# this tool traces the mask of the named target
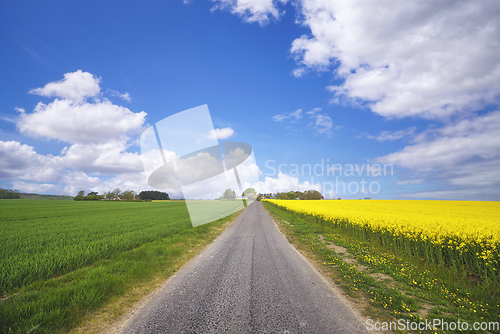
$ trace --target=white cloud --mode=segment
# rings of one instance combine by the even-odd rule
[[[143,130],[146,112],[134,113],[128,109],[114,104],[107,100],[94,103],[81,102],[77,103],[67,99],[56,99],[48,104],[38,103],[33,113],[22,113],[17,124],[21,133],[34,137],[54,139],[70,143],[105,143],[114,140],[127,140],[127,133],[137,133]]]
[[[336,192],[333,190],[325,190],[325,193],[323,195],[325,199],[336,199],[338,197]]]
[[[492,192],[491,189],[481,189],[477,188],[475,189],[461,189],[445,190],[425,191],[421,191],[410,193],[406,193],[402,195],[403,198],[408,199],[420,199],[441,200],[445,199],[454,200],[462,200],[466,199],[471,200],[482,200],[486,199],[497,200],[498,196],[498,193]]]
[[[294,117],[295,119],[295,121],[297,121],[303,117],[302,114],[302,109],[299,109],[294,112],[290,113],[290,117]]]
[[[316,135],[324,135],[329,138],[333,136],[333,131],[342,128],[342,126],[338,126],[334,127],[333,122],[330,116],[321,112],[323,108],[318,107],[306,112],[312,122],[308,126],[313,129],[313,133]],[[300,121],[303,117],[303,109],[299,109],[294,112],[283,114],[279,114],[272,117],[273,121],[282,122],[288,119],[290,120],[290,123],[296,123]]]
[[[297,76],[302,76],[304,67],[321,71],[333,68],[336,74],[346,81],[340,85],[330,87],[337,102],[346,99],[361,102],[367,102],[372,111],[386,117],[418,116],[428,118],[442,118],[458,112],[478,110],[489,104],[497,103],[500,95],[500,46],[497,42],[500,38],[498,12],[500,5],[499,1],[462,2],[442,0],[410,1],[393,2],[385,0],[377,0],[369,2],[359,0],[345,1],[300,0],[298,5],[303,25],[311,29],[311,34],[302,36],[292,43],[291,51],[300,67],[295,72]]]
[[[306,114],[311,115],[313,115],[323,110],[321,109],[323,108],[317,107],[316,107],[311,110],[307,112],[306,113]]]
[[[398,185],[408,185],[421,184],[425,181],[424,180],[423,178],[411,178],[402,181],[398,181],[397,184]]]
[[[463,119],[438,129],[431,129],[415,137],[415,143],[406,147],[399,151],[379,158],[375,161],[401,166],[417,173],[428,182],[435,184],[441,184],[445,188],[455,187],[459,194],[464,187],[470,190],[472,195],[474,189],[482,189],[485,196],[494,196],[498,199],[500,182],[500,143],[500,111],[497,110],[477,117]],[[440,189],[440,191],[451,191],[448,189]]]
[[[377,140],[378,142],[393,141],[414,136],[416,129],[416,127],[412,127],[397,131],[390,132],[392,131],[383,131],[377,136],[375,136],[367,134],[361,136],[361,137],[365,137],[371,139]]]
[[[43,87],[30,90],[30,94],[34,94],[49,97],[53,96],[74,101],[81,101],[88,97],[93,97],[99,94],[100,90],[100,79],[88,72],[82,72],[80,69],[75,72],[64,74],[64,80],[49,83]]]
[[[318,107],[311,110],[305,113],[309,115],[310,120],[311,118],[313,122],[309,125],[314,129],[314,135],[324,135],[329,138],[333,137],[334,130],[338,130],[344,127],[340,125],[334,127],[333,121],[332,121],[331,117],[324,113],[320,113],[322,109]]]
[[[119,97],[128,102],[132,101],[131,100],[131,98],[128,92],[123,93],[123,94],[118,91],[109,89],[106,91],[108,92],[113,96]]]
[[[40,102],[30,114],[19,108],[15,108],[20,114],[16,120],[18,130],[22,133],[33,137],[59,140],[70,144],[58,156],[38,154],[33,147],[16,141],[0,142],[0,179],[13,179],[13,186],[21,190],[45,192],[74,195],[76,191],[83,189],[96,189],[104,184],[107,187],[136,185],[135,191],[148,187],[141,157],[138,153],[128,151],[134,136],[143,130],[146,112],[135,113],[126,108],[115,105],[108,100],[87,102],[84,97],[96,96],[100,92],[99,79],[90,73],[78,71],[65,74],[62,81],[47,84],[45,87],[30,91],[40,95],[57,97],[54,101],[46,104]],[[97,177],[88,174],[115,176],[112,179],[104,182]],[[127,94],[120,94],[124,98],[128,98]],[[126,182],[122,180],[135,180],[132,182]],[[172,152],[165,152],[169,157]]]
[[[260,181],[251,185],[255,188],[258,193],[272,193],[294,191],[316,190],[321,192],[322,188],[320,183],[313,184],[308,181],[301,183],[297,177],[293,177],[287,174],[279,173],[277,178],[265,177],[264,181]]]
[[[327,115],[321,114],[317,114],[319,115],[315,115],[316,120],[314,126],[318,134],[324,134],[328,136],[331,136],[332,132],[331,130],[333,126],[333,122],[331,118]]]
[[[126,101],[129,102],[131,101],[131,98],[128,92],[123,93],[125,94],[120,94],[119,96]]]
[[[234,135],[234,131],[232,128],[228,127],[224,128],[218,128],[211,130],[210,131],[207,137],[207,138],[212,139],[227,139],[233,136]]]
[[[33,147],[13,141],[6,142],[0,141],[0,179],[13,179],[12,188],[27,192],[75,195],[79,190],[104,192],[118,187],[123,190],[129,189],[137,191],[152,189],[147,183],[147,179],[142,167],[140,157],[136,154],[121,151],[113,153],[113,148],[96,147],[96,151],[92,152],[92,147],[73,147],[63,150],[62,156],[43,155],[36,153]],[[85,171],[92,173],[100,173],[114,176],[105,182],[98,177],[89,175]],[[108,156],[110,151],[116,156]]]
[[[81,189],[87,193],[91,191],[96,191],[101,194],[108,191],[118,188],[122,190],[132,190],[138,192],[145,190],[153,189],[146,182],[145,174],[141,173],[119,174],[107,181],[104,181],[95,176],[91,176],[85,173],[77,171],[72,171],[64,170],[57,182],[49,183],[28,182],[20,180],[15,180],[12,182],[13,188],[25,192],[58,194],[75,196]]]
[[[62,168],[59,157],[49,155],[45,156],[36,153],[33,147],[14,141],[0,141],[0,179],[21,179],[30,180],[38,182],[50,182],[58,178]]]
[[[334,95],[332,102],[349,101],[357,105],[366,104],[372,111],[385,117],[396,117],[416,116],[431,119],[479,110],[488,105],[497,104],[500,98],[500,43],[500,21],[498,17],[500,2],[492,0],[475,2],[442,0],[402,1],[375,0],[368,2],[360,0],[298,0],[293,2],[297,10],[298,22],[310,29],[310,33],[297,38],[293,41],[290,51],[297,61],[297,68],[291,73],[297,77],[303,76],[308,70],[319,71],[331,71],[344,80],[343,84],[328,87]],[[289,1],[257,0],[214,0],[216,8],[227,9],[247,22],[257,22],[262,25],[281,16],[279,5]]]
[[[100,174],[115,174],[139,172],[144,169],[141,157],[138,153],[127,152],[128,147],[124,142],[116,141],[99,144],[74,144],[62,151],[61,161],[66,167],[86,172]]]
[[[307,71],[305,67],[298,67],[293,70],[291,74],[295,77],[297,77],[298,78],[303,76]]]
[[[225,159],[226,166],[237,166],[242,162],[247,160],[250,156],[249,154],[244,151],[245,150],[239,147],[235,147],[234,149],[229,149],[229,154],[225,154],[224,157],[224,161]],[[227,167],[225,168],[229,168],[231,167]]]
[[[25,109],[17,107],[15,107],[15,110],[20,113],[24,113],[25,111]]]
[[[0,120],[1,119],[7,122],[16,124],[18,120],[18,118],[14,116],[8,115],[2,116],[4,115],[0,116]]]
[[[210,0],[216,4],[212,7],[212,11],[220,9],[221,10],[227,10],[241,17],[245,22],[252,23],[256,22],[263,26],[267,24],[270,18],[279,19],[277,18],[285,12],[278,9],[278,5],[287,3],[287,0],[215,0]]]
[[[500,111],[495,111],[473,119],[466,119],[444,127],[442,129],[428,130],[425,136],[421,136],[415,144],[406,147],[401,151],[387,155],[381,159],[388,162],[400,165],[405,167],[427,172],[440,169],[439,166],[447,166],[452,168],[472,158],[477,158],[488,159],[500,157],[500,152],[497,147],[500,147],[500,133],[498,129],[500,126]]]
[[[228,171],[224,173],[224,166],[220,154],[215,151],[209,152],[201,152],[189,157],[177,159],[175,162],[176,168],[167,169],[163,168],[161,177],[157,178],[154,182],[158,187],[169,191],[173,188],[177,187],[177,174],[183,194],[188,199],[215,199],[222,195],[225,189],[229,188],[234,190],[238,193],[251,186],[252,183],[258,182],[258,177],[262,173],[256,164],[253,156],[248,154],[242,148],[236,147],[229,151],[225,158],[225,167]],[[243,189],[240,188],[239,184],[243,185]],[[239,182],[236,178],[237,171]],[[236,172],[232,169],[235,168]]]
[[[114,142],[97,145],[84,145],[76,144],[64,149],[59,156],[47,155],[38,154],[33,147],[16,141],[0,142],[0,179],[15,179],[27,181],[42,182],[48,183],[61,181],[61,177],[69,170],[97,174],[103,174],[107,175],[140,173],[144,170],[141,158],[139,154],[135,153],[126,152],[126,147],[118,143]]]
[[[215,157],[206,152],[199,152],[196,156],[192,156],[185,159],[180,159],[176,160],[177,173],[181,184],[186,185],[215,176],[224,172],[223,165],[220,153],[219,157]]]
[[[70,195],[75,195],[79,190],[103,192],[117,188],[124,190],[130,189],[139,192],[143,190],[153,189],[146,181],[152,170],[144,173],[140,154],[127,152],[126,148],[115,142],[103,144],[76,144],[63,149],[60,156],[44,155],[38,154],[33,147],[13,141],[7,142],[0,141],[0,179],[15,179],[12,183],[13,188],[26,192],[63,194]],[[200,153],[196,156],[176,161],[180,179],[186,184],[194,183],[188,187],[190,198],[215,198],[221,195],[221,180],[213,177],[223,173],[221,160],[213,158],[207,153]],[[242,149],[234,149],[227,158],[228,163],[234,160],[240,161],[245,158],[247,159],[237,167],[241,182],[247,184],[257,178],[261,171],[251,158]],[[180,198],[184,195],[180,189],[168,189],[168,193],[175,198]],[[228,185],[237,190],[234,171],[226,174],[231,181]],[[168,151],[164,151],[168,160],[175,158],[175,153]],[[101,179],[99,175],[111,175],[111,179],[106,180]],[[160,153],[151,151],[145,154],[149,154]],[[160,161],[159,167],[164,163]]]
[[[296,0],[295,4],[300,24],[310,29],[310,33],[293,40],[290,52],[295,58],[298,67],[291,73],[299,78],[308,71],[331,71],[343,83],[327,88],[334,94],[332,102],[366,106],[379,115],[390,118],[417,117],[443,121],[444,126],[418,134],[411,128],[394,132],[383,132],[372,138],[382,142],[413,137],[414,144],[379,159],[426,174],[426,180],[437,175],[439,180],[458,187],[485,185],[490,192],[498,182],[498,131],[490,128],[494,125],[498,129],[495,112],[476,117],[473,113],[498,104],[500,99],[500,21],[498,17],[500,1],[456,1],[442,0],[402,1],[374,0],[369,2],[358,0]],[[315,117],[311,126],[318,126],[317,133],[327,133],[333,124],[317,110],[308,113]],[[283,121],[287,115],[276,115],[274,120]]]
[[[417,117],[442,121],[444,126],[417,134],[413,128],[392,132],[382,132],[377,136],[367,136],[381,142],[411,138],[413,145],[379,159],[423,173],[426,181],[439,181],[458,187],[469,187],[469,194],[481,194],[477,186],[482,185],[485,193],[498,195],[499,177],[498,132],[488,126],[498,126],[495,119],[497,112],[477,117],[473,114],[499,104],[500,98],[500,23],[498,16],[500,1],[460,1],[440,0],[404,1],[373,0],[368,2],[360,0],[298,0],[293,2],[297,11],[299,23],[310,29],[310,33],[300,36],[292,42],[290,52],[295,58],[297,66],[291,73],[298,78],[310,71],[331,71],[342,84],[327,87],[334,94],[331,102],[352,104],[358,107],[366,106],[379,115],[389,118]],[[310,111],[316,133],[328,134],[334,123],[318,111]],[[240,15],[240,1],[221,1],[227,4],[233,13]],[[259,23],[266,22],[276,16],[261,9]],[[256,7],[261,1],[245,0],[245,7]],[[274,115],[273,120],[282,122],[288,118],[287,114]],[[439,191],[440,196],[448,196],[453,190]],[[279,3],[275,2],[273,11],[277,12]],[[457,188],[456,194],[467,193]]]
[[[118,174],[109,180],[104,182],[100,181],[98,185],[94,186],[91,190],[101,193],[114,189],[118,188],[122,190],[132,190],[138,192],[145,190],[158,190],[153,188],[147,184],[147,178],[143,172],[135,172],[137,173]],[[173,195],[172,199],[173,198],[178,198],[178,193],[176,192],[168,191],[169,195]]]
[[[63,194],[62,191],[57,191],[60,189],[56,189],[58,185],[46,183],[32,183],[16,180],[11,184],[13,184],[13,188],[22,192],[29,193],[45,194],[49,193],[56,194]]]
[[[274,116],[273,116],[272,120],[277,122],[281,122],[288,118],[288,116],[286,115],[279,114]]]
[[[281,122],[287,119],[292,118],[292,122],[295,122],[302,118],[303,118],[302,113],[302,109],[301,109],[296,110],[296,111],[284,114],[279,114],[272,117],[273,121],[280,122]]]

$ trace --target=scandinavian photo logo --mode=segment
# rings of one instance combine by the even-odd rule
[[[140,137],[141,154],[148,183],[151,187],[172,192],[185,199],[193,227],[203,224],[228,216],[240,210],[254,200],[254,194],[246,194],[242,192],[250,186],[258,181],[258,171],[252,147],[248,144],[239,142],[220,142],[213,125],[207,104],[180,112],[165,118],[146,129]]]

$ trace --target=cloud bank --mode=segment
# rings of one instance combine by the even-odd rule
[[[439,122],[419,135],[414,127],[391,132],[385,131],[376,136],[368,135],[363,136],[382,142],[405,139],[413,143],[397,152],[378,158],[418,174],[425,173],[424,179],[418,178],[418,182],[403,180],[399,184],[415,184],[440,182],[443,190],[422,192],[422,197],[453,198],[498,198],[500,193],[498,189],[500,164],[498,157],[498,134],[483,125],[486,120],[496,125],[497,111],[487,111],[497,108],[500,100],[500,2],[492,0],[480,1],[424,0],[420,1],[354,0],[328,1],[324,0],[268,1],[265,10],[259,0],[231,1],[213,1],[226,3],[223,8],[237,14],[244,10],[258,14],[259,20],[251,20],[243,16],[244,21],[265,24],[278,19],[284,5],[289,2],[295,6],[297,23],[309,29],[309,33],[299,36],[291,42],[290,53],[298,65],[291,72],[297,78],[312,72],[329,72],[342,83],[326,87],[332,94],[331,102],[345,104],[369,109],[374,113],[390,119],[419,118]],[[328,133],[331,123],[326,117],[316,117],[316,133]],[[282,122],[290,115],[277,115],[272,119]],[[478,187],[483,187],[488,194],[482,197]],[[470,192],[464,192],[465,187],[470,187]]]
[[[101,92],[100,79],[91,73],[79,71],[64,74],[64,79],[46,84],[44,87],[32,89],[29,93],[47,97],[56,97],[53,101],[46,104],[40,101],[31,113],[21,108],[15,108],[19,113],[16,123],[18,130],[23,134],[30,137],[48,140],[55,140],[69,144],[57,155],[45,155],[37,153],[34,147],[15,141],[0,141],[0,179],[14,179],[13,187],[26,192],[46,192],[73,195],[80,190],[106,191],[118,187],[125,189],[148,189],[143,172],[143,166],[140,154],[128,151],[132,144],[134,137],[144,129],[146,113],[142,111],[137,113],[133,112],[127,108],[113,104],[107,99],[99,99]],[[106,176],[107,181],[102,181],[98,175]]]

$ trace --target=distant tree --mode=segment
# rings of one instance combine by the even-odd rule
[[[84,196],[83,199],[85,201],[95,201],[99,200],[104,199],[104,195],[98,195],[98,193],[96,192],[92,192],[88,194],[86,195],[88,196]]]
[[[243,196],[244,196],[250,200],[254,200],[257,195],[257,193],[254,188],[248,188],[240,195]]]
[[[246,196],[251,193],[256,194],[256,190],[253,188],[247,188],[242,194],[242,196]]]
[[[4,189],[0,188],[0,199],[12,199],[21,198],[21,195],[19,191],[17,190]]]
[[[234,191],[230,189],[226,189],[223,195],[223,199],[228,200],[232,200],[236,199],[236,195],[235,191]]]
[[[78,195],[73,198],[76,201],[94,201],[104,199],[104,195],[100,195],[96,192],[91,192],[84,196],[84,192],[83,190],[78,192]]]
[[[129,191],[124,191],[122,192],[118,195],[121,200],[133,200],[135,197],[135,193],[131,190],[127,190]]]
[[[105,192],[103,195],[105,199],[109,200],[113,200],[114,198],[114,193],[111,191],[107,191],[109,192]]]
[[[261,200],[263,197],[264,196],[260,193],[259,193],[256,198],[257,201],[261,201]]]
[[[117,188],[112,191],[113,197],[113,199],[118,200],[120,195],[123,192],[118,188]]]
[[[323,197],[320,192],[319,192],[315,190],[308,190],[304,192],[301,198],[303,200],[319,200],[323,198]]]
[[[286,200],[292,199],[295,199],[296,193],[293,191],[289,191],[291,192],[280,192],[273,196],[277,199]]]
[[[140,199],[145,200],[170,200],[169,196],[167,193],[156,191],[141,191],[138,196],[139,196]]]
[[[77,201],[82,201],[84,197],[85,193],[84,190],[82,190],[78,192],[77,196],[74,197],[74,200]]]
[[[267,199],[271,199],[276,198],[274,197],[276,196],[271,193],[264,193],[266,194],[262,194],[262,198]]]
[[[254,200],[256,198],[257,194],[255,189],[253,188],[247,188],[242,194],[242,196],[244,196],[251,200]]]

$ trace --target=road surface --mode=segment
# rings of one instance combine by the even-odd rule
[[[366,333],[362,321],[294,249],[280,232],[260,202],[253,202],[211,245],[191,261],[156,295],[122,327],[121,333],[322,333]]]

